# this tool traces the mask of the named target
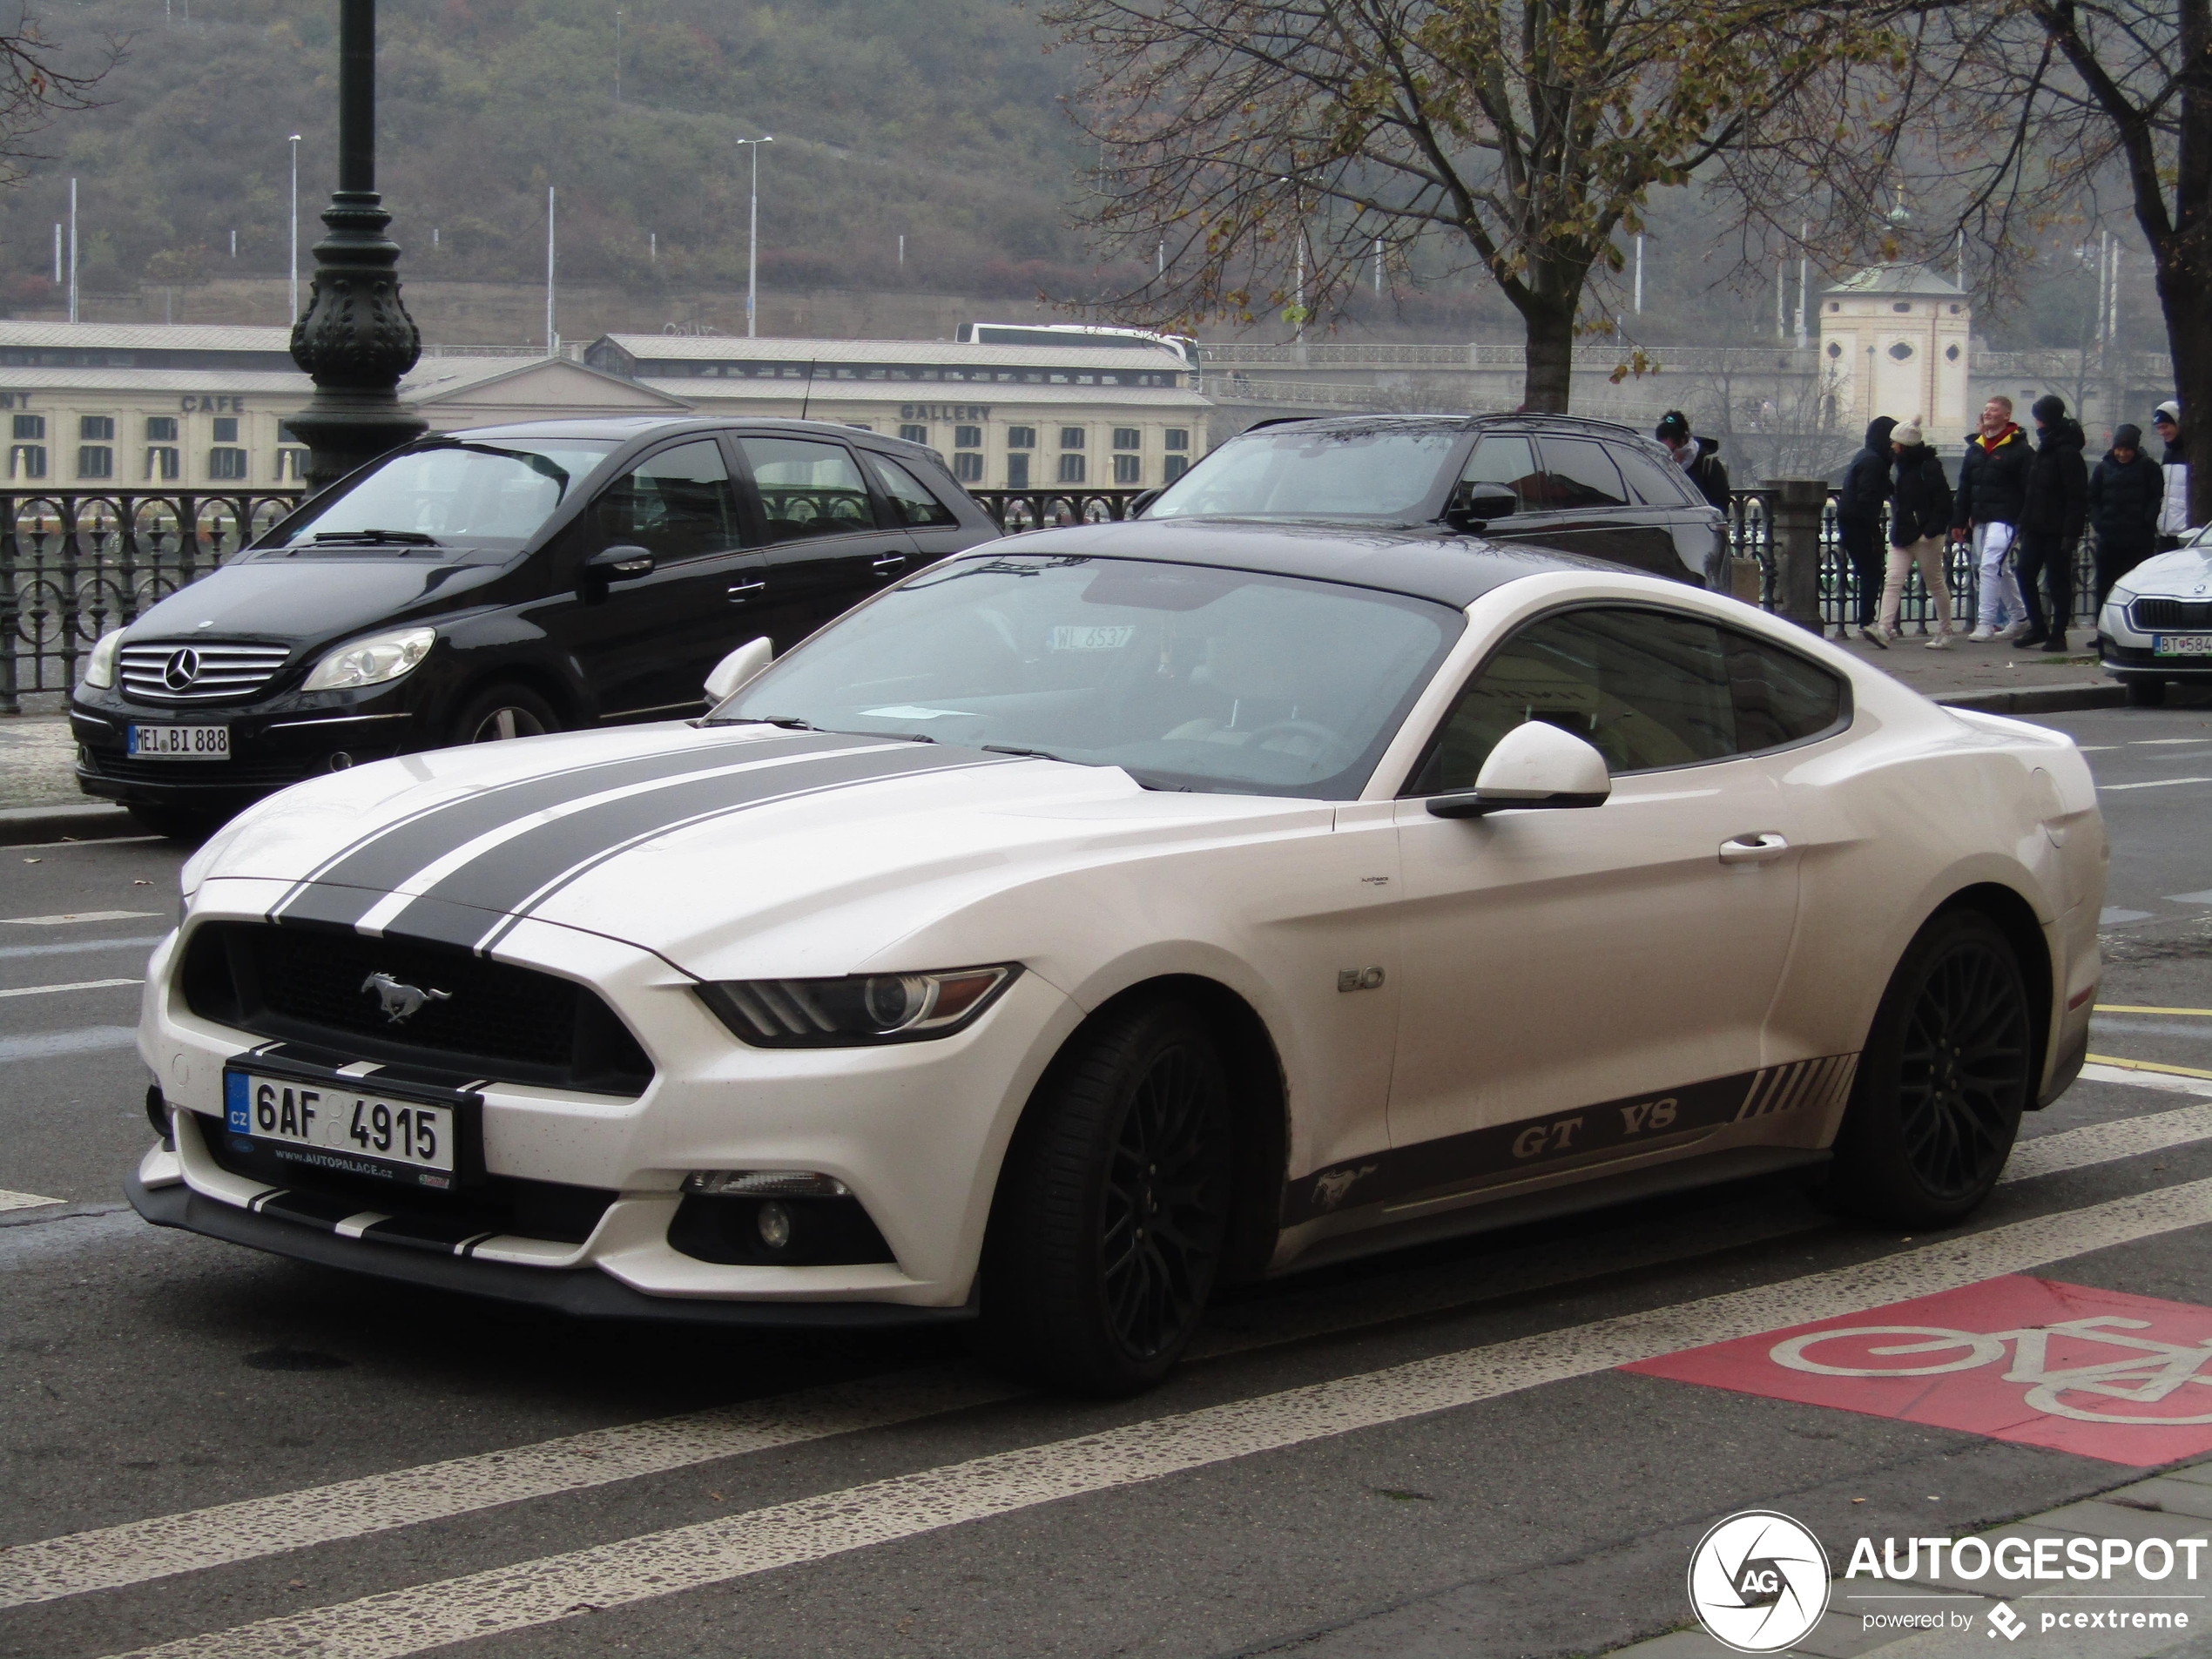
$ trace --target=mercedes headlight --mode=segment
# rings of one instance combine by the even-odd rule
[[[749,1045],[776,1048],[836,1047],[939,1038],[971,1025],[1016,976],[1019,967],[1010,964],[937,972],[703,983],[698,993],[732,1034]]]
[[[377,685],[397,679],[413,670],[428,653],[437,636],[435,628],[424,627],[375,635],[352,641],[327,653],[317,664],[301,688],[307,691],[347,689]]]
[[[108,631],[100,637],[87,657],[81,685],[94,689],[111,689],[116,682],[118,657],[123,630],[118,629]]]

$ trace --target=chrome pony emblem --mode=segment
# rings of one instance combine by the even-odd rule
[[[381,1010],[390,1023],[402,1024],[429,1003],[450,1000],[450,994],[442,990],[421,988],[398,981],[386,974],[377,973],[365,980],[361,988],[364,994],[374,990],[379,997]]]

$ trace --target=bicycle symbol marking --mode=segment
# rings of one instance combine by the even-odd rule
[[[1768,1356],[1778,1366],[1812,1375],[1870,1379],[1925,1377],[1973,1371],[2004,1361],[2008,1343],[2013,1352],[2003,1381],[2028,1385],[2024,1401],[2038,1413],[2106,1426],[2165,1427],[2212,1424],[2212,1411],[2182,1416],[2151,1416],[2094,1409],[2093,1399],[2110,1399],[2137,1406],[2161,1404],[2188,1385],[2206,1390],[2208,1396],[2186,1398],[2177,1404],[2212,1403],[2212,1376],[2199,1373],[2212,1364],[2212,1339],[2192,1345],[2125,1334],[2148,1330],[2150,1321],[2113,1316],[2098,1316],[1986,1334],[1923,1325],[1894,1325],[1819,1331],[1790,1338],[1774,1345]],[[1905,1360],[1905,1364],[1865,1366],[1827,1364],[1811,1355],[1816,1345],[1853,1339],[1912,1338],[1870,1348],[1865,1357]],[[2126,1351],[2125,1358],[2054,1370],[2049,1364],[2049,1344],[2055,1336]],[[2067,1396],[2093,1397],[2080,1404],[2070,1403]]]

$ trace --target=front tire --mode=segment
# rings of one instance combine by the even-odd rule
[[[1836,1143],[1825,1194],[1836,1209],[1866,1219],[1912,1227],[1942,1226],[1963,1219],[1986,1198],[2010,1154],[2035,1076],[2029,1001],[2020,965],[2005,934],[1981,913],[1962,910],[1941,914],[1926,924],[1907,948],[1883,997],[1855,1079],[1852,1096]]]
[[[2162,679],[2150,678],[2131,678],[2124,682],[2128,705],[2134,707],[2162,707],[2167,702],[2167,682]]]
[[[1232,1153],[1228,1082],[1220,1052],[1203,1024],[1184,1006],[1156,1001],[1112,1014],[1074,1039],[1040,1085],[1008,1152],[982,1264],[982,1337],[998,1363],[1049,1385],[1105,1396],[1129,1394],[1153,1386],[1176,1364],[1198,1325],[1220,1261],[1231,1208]]]
[[[504,682],[487,688],[472,697],[454,722],[452,742],[456,745],[489,742],[559,732],[563,727],[557,712],[542,695],[524,685]]]
[[[197,844],[206,840],[227,820],[228,813],[169,806],[127,803],[125,809],[135,822],[149,833],[181,842]]]

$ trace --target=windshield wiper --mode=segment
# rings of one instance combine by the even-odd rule
[[[713,725],[752,724],[767,724],[782,729],[813,732],[822,730],[803,718],[796,716],[770,716],[766,717],[733,717],[723,719],[713,719],[706,723]]]
[[[1098,763],[1077,762],[1069,760],[1068,757],[1037,748],[986,744],[980,746],[983,751],[1022,758],[1035,758],[1068,764],[1091,765]]]
[[[312,539],[317,544],[341,543],[381,544],[430,547],[438,547],[443,545],[431,536],[415,531],[381,529],[365,529],[347,531],[316,533]]]

